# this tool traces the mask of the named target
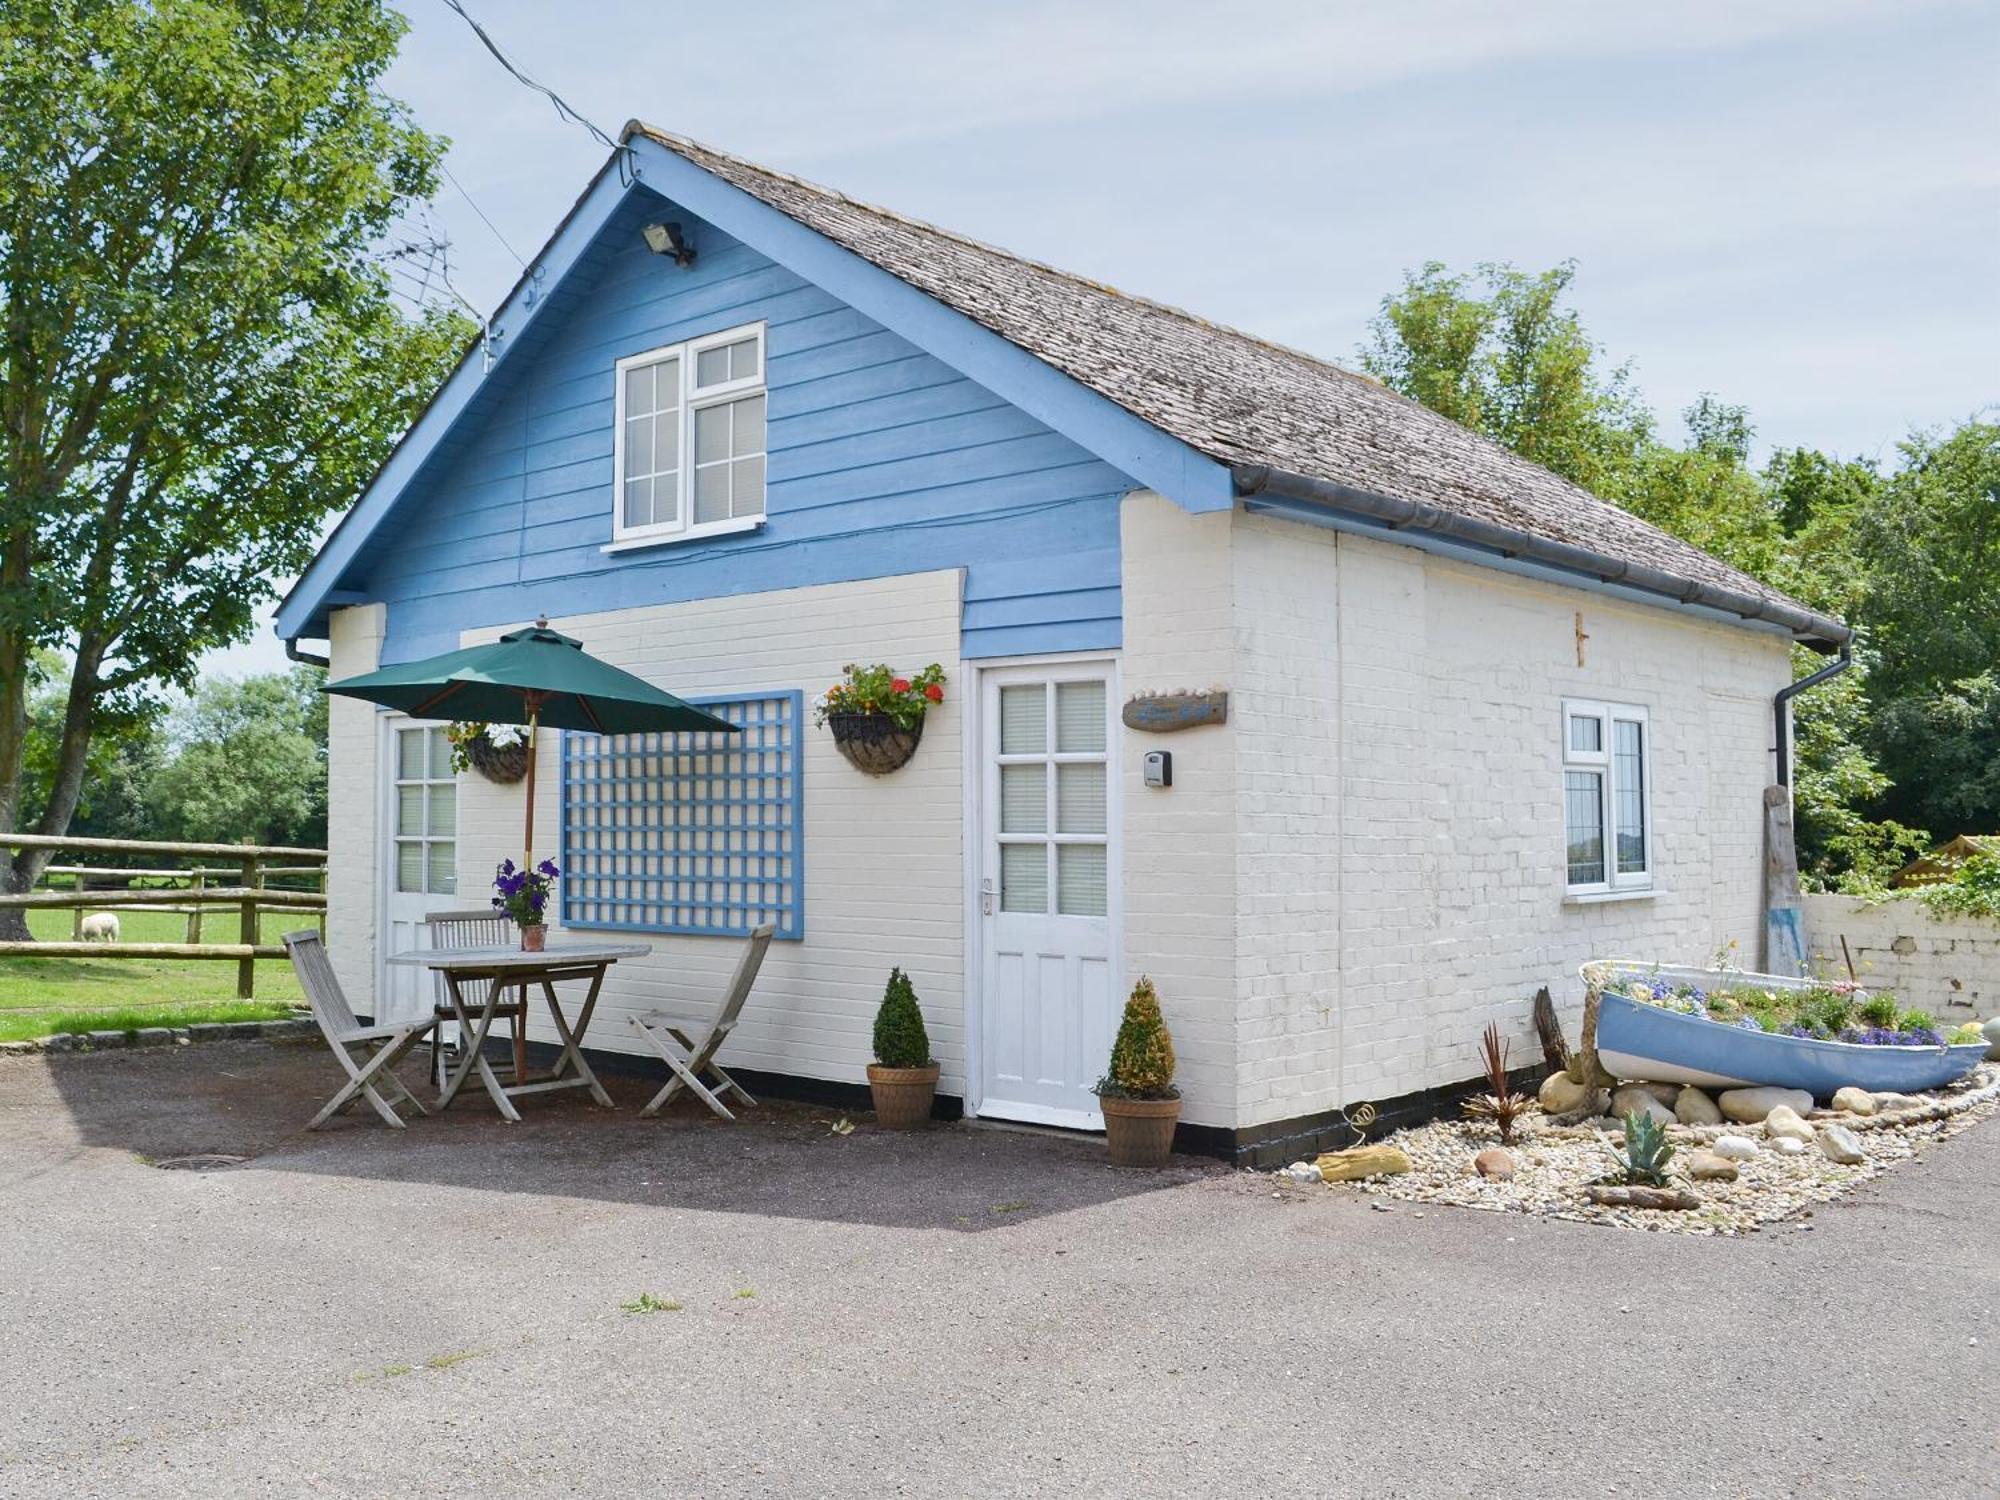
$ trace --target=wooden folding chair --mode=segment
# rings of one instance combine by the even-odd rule
[[[321,1033],[348,1076],[348,1081],[307,1126],[315,1130],[358,1098],[365,1098],[386,1123],[401,1130],[405,1125],[396,1108],[406,1102],[420,1115],[429,1111],[397,1078],[392,1069],[403,1056],[437,1024],[434,1016],[420,1021],[363,1026],[355,1016],[333,970],[316,928],[284,934],[283,940]]]
[[[714,1060],[733,1028],[750,993],[775,930],[769,922],[754,929],[736,967],[720,1007],[699,1043],[692,1040],[669,1013],[658,1011],[630,1018],[634,1030],[666,1063],[675,1075],[640,1112],[644,1117],[656,1114],[685,1086],[703,1100],[710,1109],[728,1121],[736,1118],[717,1095],[733,1093],[743,1104],[755,1106],[756,1100]],[[713,1090],[702,1081],[705,1074],[713,1078]]]
[[[515,947],[519,931],[507,913],[490,908],[427,913],[423,923],[429,948],[486,947]],[[445,974],[434,970],[436,994],[432,1013],[440,1024],[432,1031],[430,1041],[432,1083],[443,1090],[446,1078],[442,1039],[443,1023],[453,1023],[456,1015]],[[514,1036],[525,1023],[527,993],[523,984],[513,1001],[504,1001],[495,1007],[494,1020],[506,1020]],[[471,980],[460,983],[466,1005],[473,1009],[485,1003],[487,987],[498,981]],[[456,1043],[461,1049],[468,1044],[468,1038],[460,1034]]]

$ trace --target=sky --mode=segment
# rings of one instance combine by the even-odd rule
[[[1677,432],[1676,414],[1705,391],[1749,407],[1761,452],[1797,443],[1892,462],[1899,438],[2000,402],[2000,5],[1942,0],[1628,6],[1566,0],[1201,3],[1039,3],[964,7],[906,3],[675,5],[655,0],[462,0],[516,63],[613,136],[634,116],[871,201],[1351,366],[1380,300],[1423,262],[1579,265],[1571,296],[1592,335]],[[452,144],[434,218],[449,238],[456,285],[477,306],[495,306],[605,157],[604,147],[503,71],[444,0],[399,0],[412,26],[385,87]],[[283,653],[265,628],[254,643],[215,655],[211,671],[273,670]]]

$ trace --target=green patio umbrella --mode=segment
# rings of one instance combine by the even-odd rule
[[[737,732],[737,727],[656,687],[641,678],[584,653],[578,640],[553,631],[544,616],[535,626],[507,633],[494,643],[462,649],[326,684],[325,691],[381,704],[423,718],[523,725],[528,727],[524,867],[533,868],[536,730],[543,726],[612,734],[671,731]]]

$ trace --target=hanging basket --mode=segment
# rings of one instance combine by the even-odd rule
[[[491,782],[503,785],[518,783],[525,777],[528,761],[528,745],[525,738],[514,745],[505,747],[494,746],[483,732],[465,744],[466,758],[475,770]]]
[[[826,721],[841,754],[854,767],[869,775],[886,775],[904,766],[914,754],[921,739],[923,722],[920,718],[913,727],[905,729],[886,713],[829,713]]]

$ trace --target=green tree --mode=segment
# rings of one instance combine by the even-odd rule
[[[35,832],[63,834],[77,810],[93,741],[107,723],[139,717],[164,684],[190,685],[201,653],[245,636],[273,578],[299,570],[309,557],[325,514],[351,500],[465,340],[462,319],[400,316],[375,249],[405,201],[429,192],[442,146],[379,89],[405,23],[379,0],[15,0],[0,11],[0,833],[20,828],[31,804]],[[69,666],[52,762],[27,786],[29,661],[53,647]],[[48,859],[30,851],[0,861],[0,891],[25,890]],[[18,913],[0,912],[0,936],[26,936]]]
[[[326,708],[321,670],[304,666],[289,673],[203,681],[194,698],[175,715],[171,730],[173,756],[153,775],[149,790],[154,813],[165,836],[203,842],[239,842],[324,847],[326,838]]]

